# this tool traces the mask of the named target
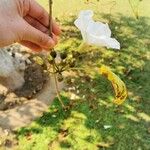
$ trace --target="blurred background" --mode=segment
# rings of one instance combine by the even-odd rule
[[[141,16],[150,16],[150,1],[148,0],[53,0],[54,2],[54,9],[53,9],[55,18],[56,17],[65,17],[72,14],[76,15],[78,14],[80,10],[87,9],[91,9],[95,11],[97,13],[104,13],[108,14],[110,13],[114,14],[119,13],[129,16],[133,16],[134,18],[133,10],[133,8],[135,12],[138,11],[138,15]],[[48,5],[48,0],[36,0],[41,4],[47,9],[49,8]]]

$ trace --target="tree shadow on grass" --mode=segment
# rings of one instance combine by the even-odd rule
[[[149,149],[149,143],[148,139],[150,138],[148,132],[148,128],[150,120],[150,117],[148,113],[149,109],[146,107],[147,103],[141,103],[135,102],[131,99],[135,96],[128,98],[126,103],[118,107],[113,104],[112,100],[114,96],[112,92],[112,88],[109,82],[98,74],[95,77],[92,81],[86,82],[87,74],[85,79],[82,72],[82,77],[76,77],[76,86],[79,86],[77,90],[81,92],[72,91],[74,94],[79,96],[82,100],[78,102],[76,106],[72,108],[72,112],[74,111],[78,114],[84,114],[86,117],[84,124],[85,128],[86,128],[92,131],[94,128],[98,134],[101,138],[98,142],[104,142],[110,145],[110,149],[116,149],[119,147],[125,149],[132,149],[140,147],[145,149]],[[76,123],[76,130],[80,129]],[[105,130],[105,126],[109,126],[111,127]],[[84,141],[88,141],[88,134]],[[68,116],[73,119],[75,116]],[[80,121],[77,122],[80,124]],[[90,136],[94,137],[93,135]]]
[[[98,75],[94,77],[94,81],[90,82],[85,81],[87,77],[87,74],[81,76],[77,76],[75,80],[77,86],[81,86],[81,94],[74,93],[81,97],[85,96],[85,100],[89,101],[89,104],[83,102],[73,109],[84,114],[87,118],[85,125],[86,127],[91,129],[95,128],[100,135],[106,140],[114,139],[116,144],[111,149],[120,148],[129,149],[141,147],[142,148],[148,149],[150,145],[147,139],[149,139],[148,130],[148,125],[150,121],[149,103],[148,99],[150,96],[149,92],[150,88],[150,82],[149,78],[150,74],[150,55],[149,51],[150,45],[149,38],[150,40],[150,26],[148,17],[141,17],[137,20],[131,17],[123,16],[119,13],[115,18],[109,15],[101,14],[103,18],[109,20],[111,29],[113,34],[112,36],[116,37],[121,44],[121,51],[118,52],[110,50],[97,49],[88,51],[84,54],[83,58],[84,58],[80,64],[84,65],[88,64],[88,67],[92,69],[96,66],[100,66],[101,64],[105,64],[109,66],[126,82],[129,92],[129,96],[128,100],[126,104],[120,107],[116,107],[112,105],[107,102],[108,97],[112,97],[112,93],[107,92],[112,90],[106,81]],[[105,130],[103,125],[112,125],[112,129]],[[124,68],[120,71],[118,68],[118,66]],[[91,66],[89,65],[89,61],[92,61]],[[93,110],[90,114],[91,108],[97,110]],[[128,145],[124,144],[128,142]],[[86,110],[83,108],[87,107]],[[103,84],[101,83],[106,82]]]
[[[91,98],[91,104],[95,102],[98,107],[95,112],[94,110],[91,117],[86,113],[87,118],[86,125],[89,128],[94,128],[98,131],[105,141],[109,141],[110,139],[114,139],[115,144],[111,146],[111,149],[132,149],[137,148],[148,149],[150,145],[148,141],[150,137],[148,133],[148,128],[150,120],[149,101],[150,93],[148,92],[150,89],[150,82],[149,78],[150,74],[150,52],[149,54],[150,43],[148,39],[150,39],[150,26],[148,20],[150,18],[142,17],[138,20],[135,20],[134,18],[123,16],[119,14],[116,19],[107,15],[103,15],[103,18],[110,19],[110,26],[114,37],[116,37],[121,44],[122,48],[120,52],[104,51],[100,49],[101,53],[100,58],[97,58],[97,51],[93,60],[99,63],[99,59],[103,59],[97,66],[104,64],[109,66],[125,81],[129,91],[129,96],[127,101],[124,105],[120,107],[116,107],[110,104],[110,98],[108,103],[107,99],[112,96],[112,92],[108,93],[107,91],[112,91],[111,87],[107,87],[108,83],[102,84],[105,81],[99,76],[95,76],[94,80],[95,86],[88,89],[94,89],[98,92],[92,94],[91,91],[87,91],[88,95],[94,95],[98,94],[95,99]],[[103,125],[111,125],[112,128],[105,130]],[[121,72],[118,68],[118,66],[123,68]],[[100,123],[93,123],[98,120]],[[88,86],[86,84],[84,87]],[[89,99],[88,97],[85,99]],[[127,145],[124,143],[128,143]]]
[[[121,50],[119,51],[112,50],[108,50],[101,48],[94,48],[94,49],[90,47],[90,52],[88,51],[83,54],[83,58],[85,58],[79,63],[85,65],[88,64],[89,68],[91,63],[91,68],[95,66],[101,66],[101,64],[104,64],[110,66],[121,78],[127,82],[127,84],[130,84],[132,89],[134,94],[144,98],[147,100],[149,94],[148,89],[148,85],[150,85],[150,79],[149,81],[148,77],[150,74],[150,69],[149,71],[150,65],[150,51],[149,53],[150,45],[150,40],[149,42],[150,36],[150,18],[146,17],[140,17],[137,21],[135,18],[121,15],[122,14],[118,14],[114,17],[107,14],[99,14],[101,17],[110,22],[110,24],[109,24],[113,34],[112,37],[115,37],[121,44]],[[131,84],[135,85],[136,89]],[[138,91],[137,88],[141,88]],[[119,67],[121,68],[123,69],[119,69]],[[143,82],[146,81],[148,82]]]
[[[66,114],[65,112],[60,104],[59,100],[56,98],[51,105],[48,111],[49,112],[44,112],[44,113],[42,117],[37,119],[36,122],[38,125],[39,123],[41,127],[47,127],[49,126],[53,128],[53,130],[59,131],[58,130],[60,129],[60,125],[63,120],[67,118],[70,113],[69,109]],[[23,135],[27,132],[31,132],[37,134],[42,133],[42,128],[34,127],[34,126],[32,127],[27,129],[25,128],[21,128],[21,129],[18,133],[19,135]],[[62,99],[65,105],[69,104],[67,103],[69,102],[67,97],[62,96]],[[39,128],[39,133],[38,131]]]
[[[41,118],[35,122],[42,127],[50,127],[59,132],[60,128],[68,129],[68,133],[67,138],[63,141],[59,142],[61,147],[72,147],[79,146],[81,140],[85,142],[94,143],[98,149],[102,145],[96,145],[99,142],[107,142],[110,149],[133,149],[137,148],[146,149],[150,147],[148,130],[150,113],[148,97],[150,97],[149,88],[150,82],[149,77],[150,73],[149,52],[150,44],[148,39],[150,39],[150,26],[148,22],[149,18],[143,17],[139,18],[139,20],[119,14],[115,18],[105,14],[101,14],[102,17],[109,20],[113,35],[121,44],[122,49],[118,52],[101,48],[94,48],[90,47],[90,51],[84,52],[82,61],[78,62],[79,64],[88,68],[87,70],[91,70],[104,64],[109,66],[125,81],[129,91],[129,96],[126,103],[119,107],[112,104],[112,100],[114,96],[112,92],[112,88],[110,84],[107,80],[96,73],[91,78],[91,74],[85,70],[84,72],[80,71],[76,71],[76,76],[70,77],[74,82],[69,82],[68,87],[75,87],[76,90],[68,91],[78,96],[78,99],[68,100],[75,104],[66,112],[61,109],[56,110],[61,107],[58,102],[54,102],[50,108],[50,112],[45,113]],[[65,41],[70,40],[73,38],[81,38],[79,31],[77,34],[75,27],[73,27],[73,18],[72,21],[64,25],[72,30],[65,29],[65,31],[68,37]],[[103,127],[108,124],[111,128],[106,129]],[[64,97],[64,101],[69,99]],[[85,132],[88,133],[84,136],[83,136]],[[75,133],[76,130],[80,134]],[[117,67],[123,68],[121,70]]]
[[[150,46],[149,44],[150,44],[147,40],[150,38],[150,26],[149,17],[141,17],[138,19],[134,19],[133,17],[123,16],[122,14],[118,14],[115,16],[111,16],[107,14],[100,14],[102,17],[103,18],[109,21],[109,24],[112,31],[113,36],[115,36],[115,34],[120,42],[121,40],[121,44],[122,48],[126,48],[131,46],[132,47],[138,48],[139,45],[142,44],[147,41],[146,45],[144,46]]]

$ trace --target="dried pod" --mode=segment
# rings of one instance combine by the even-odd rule
[[[60,58],[63,60],[67,58],[67,53],[65,52],[61,53],[60,54]]]
[[[57,56],[56,50],[55,52],[54,50],[50,52],[50,54],[54,60]]]

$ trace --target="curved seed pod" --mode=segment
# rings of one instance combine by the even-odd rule
[[[122,104],[126,99],[128,94],[127,93],[127,89],[125,83],[115,74],[110,70],[111,69],[105,66],[102,66],[100,69],[100,73],[106,77],[107,77],[107,78],[111,83],[113,87],[115,94],[115,100],[113,102],[118,105]]]

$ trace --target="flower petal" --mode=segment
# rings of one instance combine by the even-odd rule
[[[87,37],[86,39],[87,34],[86,30],[87,32],[87,29],[88,25],[89,27],[89,22],[93,22],[92,18],[93,14],[93,11],[89,10],[85,10],[87,11],[81,11],[79,15],[78,19],[76,19],[74,23],[79,30],[80,30],[84,41],[86,41]]]
[[[120,49],[120,43],[114,38],[105,38],[105,40],[104,40],[107,48]]]
[[[107,48],[120,49],[120,44],[116,39],[112,38],[111,37],[111,31],[107,23],[105,24],[100,22],[96,22],[92,19],[93,15],[93,11],[89,10],[84,10],[86,11],[81,11],[78,18],[75,22],[75,24],[81,32],[84,42],[86,42],[88,44],[92,44],[96,46],[106,46]]]
[[[78,19],[75,20],[74,24],[81,30],[87,30],[87,28],[89,24],[89,22],[93,22],[92,18],[93,14],[93,11],[88,10],[86,11],[81,11],[79,15]]]
[[[107,37],[105,36],[96,36],[92,34],[88,34],[87,37],[87,43],[92,45],[99,46],[106,46],[107,48],[120,49],[120,44],[116,39]]]
[[[110,38],[111,34],[111,30],[109,28],[108,24],[104,24],[100,22],[92,22],[90,23],[89,24],[89,25],[87,29],[86,41],[89,45],[90,44],[97,46],[106,46],[107,48],[120,49],[120,44],[116,39],[112,38]]]
[[[96,22],[92,21],[93,22],[89,22],[89,25],[87,29],[87,32],[96,36],[100,36],[98,37],[102,36],[111,37],[111,31],[108,25],[109,24],[105,24],[100,22]]]

